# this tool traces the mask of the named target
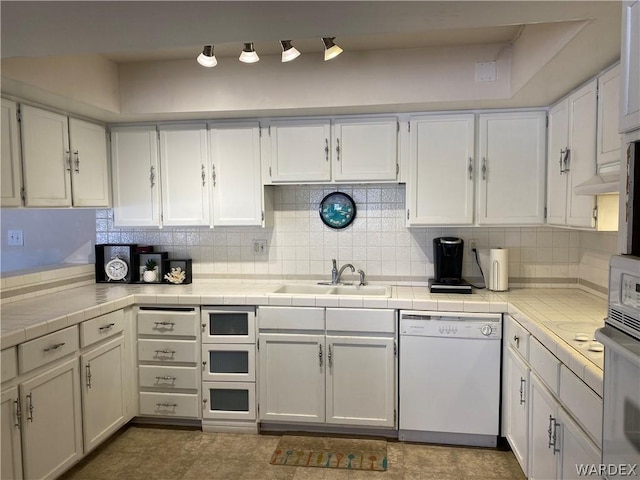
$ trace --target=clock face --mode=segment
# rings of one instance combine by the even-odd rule
[[[109,280],[119,281],[124,280],[128,272],[128,266],[126,262],[120,258],[116,257],[109,261],[105,266],[105,272]]]
[[[324,197],[320,204],[319,212],[322,220],[327,226],[336,229],[344,228],[351,224],[355,218],[356,214],[356,207],[355,203],[351,197],[345,193],[341,192],[333,192]]]

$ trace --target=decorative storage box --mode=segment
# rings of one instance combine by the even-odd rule
[[[137,280],[137,272],[139,271],[137,254],[135,253],[137,244],[95,244],[95,277],[97,283],[131,283]]]
[[[169,274],[173,268],[180,268],[185,274],[185,279],[179,284],[190,284],[192,281],[192,259],[167,259],[164,263],[165,267],[163,270],[165,274]],[[163,274],[163,281],[166,283],[174,283],[176,282],[171,282],[164,278]]]
[[[163,281],[164,274],[168,272],[166,269],[166,262],[168,259],[168,252],[149,252],[147,253],[143,253],[135,254],[138,258],[139,275],[135,280],[136,282],[151,283],[162,283]],[[142,277],[145,270],[145,263],[151,259],[155,260],[157,265],[157,279],[153,282],[144,282]]]

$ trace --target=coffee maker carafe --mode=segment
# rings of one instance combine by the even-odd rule
[[[440,237],[433,240],[434,252],[434,270],[435,278],[429,280],[430,291],[433,293],[471,293],[471,286],[462,279],[462,264],[464,249],[464,240],[454,237]]]

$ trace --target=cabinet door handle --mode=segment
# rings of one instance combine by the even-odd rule
[[[212,184],[214,188],[216,185],[216,171],[215,164],[212,164]]]
[[[473,162],[471,157],[469,157],[468,162],[469,160],[468,166],[469,180],[473,180]]]
[[[22,428],[21,423],[22,425],[22,414],[20,398],[16,398],[18,399],[14,400],[15,412],[16,422],[14,426],[20,429]]]
[[[33,422],[33,410],[34,410],[32,398],[32,393],[28,393],[26,397],[27,399],[28,407],[28,413],[29,411],[27,418],[30,422]]]
[[[333,365],[332,360],[332,349],[330,344],[328,347],[328,364],[329,368],[332,368]]]
[[[516,344],[516,348],[519,348],[519,343],[520,339],[518,335],[514,335],[513,339]]]
[[[328,161],[329,159],[329,147],[328,140],[329,139],[325,138],[325,150],[324,148],[325,154],[325,161]]]
[[[68,150],[65,151],[66,155],[66,163],[67,165],[66,170],[69,172],[71,172],[72,168],[71,161],[71,152]]]
[[[565,173],[564,170],[563,164],[563,160],[565,152],[565,149],[561,149],[560,152],[559,165],[560,169],[560,173],[561,175]]]
[[[557,444],[557,429],[560,425],[552,415],[549,416],[548,439],[549,439],[548,444],[548,448],[552,450],[554,455],[560,451]]]
[[[173,328],[175,324],[175,322],[162,321],[160,322],[154,322],[155,329],[156,328]]]
[[[150,186],[152,189],[155,185],[155,168],[154,166],[150,166],[150,176],[149,178],[150,182]]]
[[[203,163],[201,166],[201,172],[202,186],[205,187],[205,182],[206,178],[205,167]]]
[[[520,382],[520,403],[521,405],[525,403],[524,391],[524,387],[526,383],[526,381],[525,379],[521,377]]]
[[[75,171],[78,175],[80,173],[79,166],[80,165],[79,154],[78,150],[77,149],[74,153],[75,157]]]
[[[60,348],[65,345],[65,342],[60,342],[62,343],[58,343],[44,349],[44,350],[42,351],[47,352],[59,349]]]
[[[108,330],[114,327],[115,325],[115,323],[111,323],[101,327],[99,327],[100,332],[101,331]]]
[[[337,154],[336,160],[339,161],[340,161],[340,140],[338,137],[336,140],[336,156]]]
[[[86,385],[88,389],[91,389],[92,385],[91,382],[91,378],[92,378],[90,365],[89,362],[86,366]]]
[[[487,176],[487,172],[486,157],[483,157],[482,172],[482,180],[486,180]]]
[[[319,344],[319,352],[318,356],[319,358],[319,366],[322,367],[323,365],[323,357],[322,346],[323,345]]]
[[[565,150],[563,159],[564,167],[563,173],[569,172],[570,170],[570,149],[567,147]]]

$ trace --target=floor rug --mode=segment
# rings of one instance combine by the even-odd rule
[[[311,467],[383,471],[387,470],[388,463],[387,456],[387,442],[383,440],[373,440],[283,435],[272,455],[270,463],[274,465],[284,465],[302,467]]]

